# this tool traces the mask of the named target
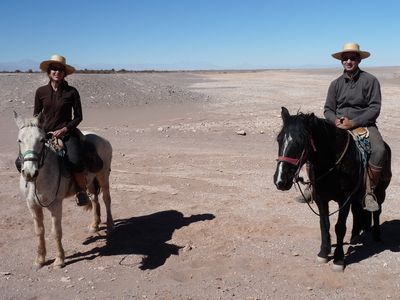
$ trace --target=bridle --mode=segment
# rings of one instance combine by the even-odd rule
[[[39,152],[38,152],[34,150],[28,150],[22,153],[19,145],[19,158],[21,162],[22,166],[26,161],[37,162],[38,162],[38,169],[39,169],[43,166],[46,153],[45,147],[46,139],[44,139],[42,143],[41,151]],[[39,127],[36,125],[26,125],[19,128],[21,129],[25,127]],[[29,157],[26,156],[30,155],[29,156]]]
[[[307,145],[306,145],[298,159],[286,156],[278,156],[277,161],[280,162],[285,162],[297,167],[294,178],[294,181],[297,182],[300,180],[299,175],[301,169],[304,164],[307,160],[309,151]],[[309,142],[314,153],[317,151],[314,141],[312,137],[310,137]]]
[[[42,147],[40,152],[33,150],[28,150],[21,154],[21,150],[19,148],[19,157],[22,165],[27,161],[38,162],[38,170],[40,170],[44,164],[45,159],[47,154],[49,150],[47,148],[51,147],[50,143],[51,137],[47,136],[42,142]],[[35,185],[34,192],[36,199],[41,207],[49,207],[57,198],[61,180],[61,167],[59,167],[58,181],[57,188],[54,198],[49,204],[43,204],[40,200],[37,194],[36,178],[34,179]],[[40,127],[36,125],[25,125],[20,128],[20,130],[25,127]],[[29,183],[26,181],[26,185]],[[29,157],[25,157],[29,155]]]
[[[301,194],[305,200],[305,196],[300,186],[299,182],[304,184],[303,178],[299,177],[300,170],[303,165],[307,160],[307,145],[303,150],[299,158],[293,158],[285,156],[278,156],[277,162],[285,162],[293,165],[297,167],[295,174],[293,178],[294,183],[297,185]],[[348,150],[350,143],[350,133],[348,132],[346,144],[343,151],[338,159],[331,168],[330,168],[324,173],[314,180],[314,182],[318,181],[326,176],[330,173],[340,164]],[[353,190],[347,197],[345,201],[342,206],[341,206],[335,211],[329,214],[330,216],[338,212],[347,205],[351,198],[358,189],[361,183],[361,179],[359,179],[357,184]],[[317,150],[314,142],[311,136],[310,140],[310,144],[314,152],[318,151]],[[312,212],[318,216],[321,215],[315,211],[311,206],[309,202],[305,201],[308,205]],[[359,178],[361,178],[362,171],[362,167],[360,164],[359,174]],[[309,182],[309,184],[313,185],[313,182]]]

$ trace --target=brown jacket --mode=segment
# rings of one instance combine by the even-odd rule
[[[82,110],[79,92],[73,87],[68,85],[68,83],[64,80],[59,87],[57,91],[54,91],[50,83],[47,85],[40,87],[36,90],[34,106],[34,116],[38,115],[42,111],[44,115],[43,127],[46,132],[52,131],[63,128],[65,125],[69,130],[76,128],[82,120]]]

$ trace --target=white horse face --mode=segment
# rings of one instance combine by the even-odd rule
[[[38,175],[44,149],[45,145],[45,133],[39,126],[39,116],[31,119],[24,120],[20,117],[14,112],[14,118],[19,128],[18,138],[19,150],[19,154],[21,162],[21,173],[26,181],[31,181],[35,180]]]

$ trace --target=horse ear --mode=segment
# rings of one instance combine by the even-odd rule
[[[20,128],[24,125],[24,123],[22,119],[17,113],[16,111],[13,111],[14,115],[14,119],[19,129]]]
[[[308,116],[307,120],[309,121],[307,122],[310,127],[314,124],[316,118],[317,118],[314,113],[310,113]]]
[[[39,114],[34,117],[37,119],[38,123],[38,125],[43,123],[45,117],[44,116],[43,112],[40,112]]]
[[[281,116],[284,123],[286,122],[286,121],[290,116],[290,114],[287,108],[285,107],[281,107]]]

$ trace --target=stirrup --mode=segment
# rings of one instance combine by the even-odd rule
[[[89,198],[86,192],[84,191],[78,191],[80,192],[76,193],[76,198],[75,196],[76,204],[79,206],[84,206],[88,204],[89,202]]]
[[[378,204],[376,196],[372,193],[367,193],[364,199],[364,209],[370,212],[374,212],[379,210],[379,204]]]

